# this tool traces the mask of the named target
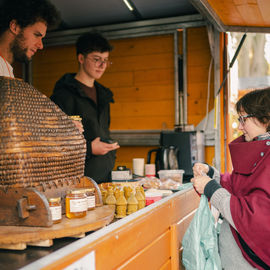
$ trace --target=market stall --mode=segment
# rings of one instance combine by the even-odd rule
[[[180,260],[181,256],[181,240],[185,231],[195,212],[199,201],[199,197],[193,189],[193,188],[177,192],[163,199],[101,229],[56,251],[25,266],[23,269],[68,269],[83,268],[87,264],[89,269],[182,269]]]

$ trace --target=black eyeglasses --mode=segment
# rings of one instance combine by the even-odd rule
[[[244,125],[247,118],[253,117],[254,116],[250,114],[248,115],[243,115],[239,116],[238,120],[240,124],[241,122],[241,125]]]
[[[103,64],[107,66],[105,67],[109,67],[112,63],[112,62],[108,60],[110,59],[104,59],[104,61],[101,57],[93,56],[87,56],[86,58],[90,60],[94,63],[96,67],[99,67],[103,65]]]

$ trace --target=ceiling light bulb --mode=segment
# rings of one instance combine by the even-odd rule
[[[133,11],[133,7],[131,5],[128,1],[129,0],[123,0],[123,1],[129,9],[131,11]]]

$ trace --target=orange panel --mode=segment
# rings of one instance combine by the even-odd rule
[[[116,103],[112,105],[113,112],[112,115],[114,117],[118,117],[122,118],[124,117],[128,118],[139,117],[151,117],[166,115],[166,116],[170,116],[174,110],[171,108],[172,102],[167,100],[162,100],[164,101],[150,101],[138,102],[130,101],[123,104],[124,103]],[[123,129],[125,129],[124,126],[123,124]]]
[[[171,264],[171,260],[169,260],[159,269],[162,270],[171,270],[172,268]]]
[[[125,269],[167,269],[170,265],[170,259],[172,250],[171,245],[174,238],[171,237],[171,230],[169,226],[184,217],[183,213],[187,213],[188,209],[193,209],[197,207],[199,203],[193,198],[196,194],[194,190],[179,194],[174,198],[160,205],[153,208],[151,212],[145,213],[125,224],[115,228],[115,230],[107,233],[91,243],[80,248],[77,251],[42,269],[62,269],[67,266],[78,260],[93,250],[95,251],[96,270],[113,269],[117,267],[121,267]],[[174,243],[174,247],[178,243]],[[181,211],[182,207],[185,210]]]
[[[117,268],[118,269],[134,270],[143,269],[160,269],[166,263],[167,265],[169,258],[170,260],[170,231],[167,231],[159,237],[149,245],[143,249],[125,263]]]
[[[213,165],[213,161],[215,156],[215,150],[214,146],[206,146],[205,149],[205,162],[209,164],[209,165]]]
[[[270,7],[269,0],[256,0],[258,3],[259,8],[262,15],[263,21],[264,21],[264,25],[265,25],[269,26],[270,24],[270,18],[269,13],[270,15]]]
[[[205,117],[206,111],[206,106],[207,88],[209,68],[211,57],[207,32],[205,27],[200,27],[198,28],[191,28],[187,30],[187,66],[188,106],[187,105],[188,113],[188,124],[196,125]],[[213,81],[214,75],[211,78],[209,111],[213,108]]]
[[[179,259],[180,239],[179,235],[181,234],[182,236],[184,233],[184,224],[182,223],[178,224],[173,224],[171,227],[171,250],[172,266],[172,270],[175,270],[179,269]]]
[[[245,4],[241,5],[237,5],[237,9],[241,16],[244,20],[244,25],[248,25],[259,26],[264,24],[263,18],[259,8],[257,4]]]
[[[106,73],[114,72],[141,70],[155,69],[164,68],[171,68],[173,64],[173,60],[172,53],[164,53],[158,54],[141,55],[137,55],[126,57],[115,56],[112,58],[113,62],[113,63],[111,67],[107,69]]]
[[[221,20],[225,25],[243,25],[244,23],[243,18],[242,18],[233,1],[234,0],[225,0],[227,1],[221,0],[206,0],[208,1],[210,5],[217,14]]]
[[[227,1],[221,0],[207,0],[210,5],[225,25],[251,26],[270,27],[270,20],[269,16],[270,8],[270,4],[269,0],[225,0]]]
[[[147,85],[149,86],[129,87],[124,87],[112,88],[114,95],[115,99],[118,103],[127,102],[131,100],[138,102],[141,101],[154,101],[173,100],[174,98],[174,90],[172,84],[171,86],[163,85]]]
[[[181,265],[181,259],[179,262],[180,253],[181,247],[182,249],[182,245],[181,243],[184,235],[190,223],[194,216],[195,212],[191,213],[193,214],[189,214],[177,223],[172,225],[171,228],[171,244],[172,242],[171,246],[172,270],[177,269],[179,269],[179,265]]]
[[[163,35],[161,36],[157,36],[145,37],[125,39],[115,40],[111,40],[110,42],[114,47],[113,51],[111,53],[112,59],[116,56],[123,56],[127,57],[137,55],[146,55],[153,54],[157,55],[165,52],[169,52],[173,53],[174,49],[173,48],[173,39],[172,35]]]
[[[171,211],[169,211],[168,206],[162,206],[159,210],[140,218],[139,220],[130,224],[132,226],[127,226],[118,230],[114,233],[115,237],[112,237],[105,242],[100,245],[96,246],[96,255],[97,261],[96,265],[97,269],[112,269],[118,265],[118,266],[125,262],[127,258],[133,256],[141,250],[146,246],[150,244],[164,232],[169,228],[170,219],[170,215]],[[104,256],[107,259],[104,262]]]
[[[117,151],[117,157],[115,165],[115,170],[117,167],[118,166],[125,166],[130,169],[132,169],[132,159],[135,158],[145,158],[145,164],[147,161],[147,154],[150,149],[156,148],[156,146],[150,146],[146,147],[138,146],[121,146]],[[154,163],[154,156],[152,156],[152,158],[151,162]]]

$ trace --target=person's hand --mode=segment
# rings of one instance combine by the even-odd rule
[[[199,163],[195,163],[193,167],[193,171],[194,177],[196,177],[200,176],[205,175],[207,174],[209,170],[209,166],[207,164]]]
[[[204,176],[200,176],[192,178],[191,181],[193,183],[194,187],[198,193],[202,194],[204,193],[204,189],[208,182],[212,180],[209,176],[205,175]]]
[[[84,130],[83,126],[81,122],[76,120],[72,120],[72,121],[79,130],[81,134],[82,132],[83,134]]]
[[[97,137],[91,142],[92,152],[95,155],[104,155],[113,150],[120,148],[120,147],[117,142],[111,144],[100,141],[100,137]]]

